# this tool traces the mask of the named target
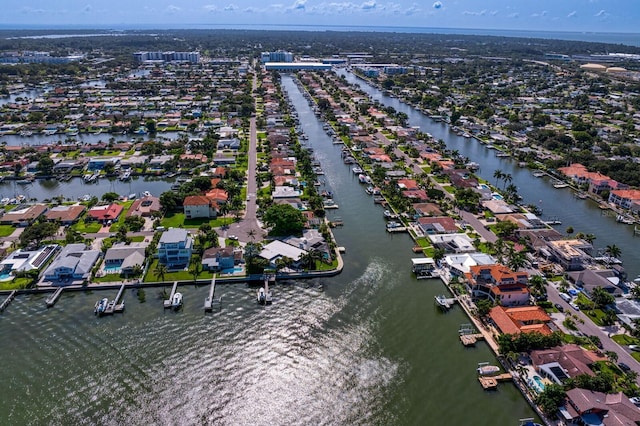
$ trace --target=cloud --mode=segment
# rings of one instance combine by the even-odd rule
[[[23,7],[21,10],[22,13],[29,14],[40,14],[45,13],[45,10],[43,9],[38,9],[30,7]]]
[[[307,0],[296,0],[291,7],[291,9],[296,10],[305,10]]]
[[[442,8],[443,4],[439,1],[435,1],[437,2],[434,2],[432,7],[437,10]]]
[[[542,17],[546,17],[548,15],[548,11],[546,10],[541,11],[543,12],[538,13],[534,13],[530,16],[535,18]]]
[[[609,14],[603,9],[602,9],[593,16],[598,17],[606,18]]]
[[[414,3],[409,8],[404,11],[404,14],[409,16],[412,15],[418,14],[422,11],[418,5]]]
[[[500,12],[497,10],[492,10],[494,11],[490,11],[489,13],[491,16],[495,16]]]
[[[226,6],[225,6],[223,10],[226,11],[230,11],[232,12],[238,9],[238,8],[239,7],[234,4],[230,4]]]
[[[370,0],[362,3],[360,7],[361,10],[372,10],[376,9],[377,5],[375,0]]]
[[[568,18],[572,18],[577,17],[577,11],[575,10],[571,12],[567,15]]]
[[[507,17],[512,19],[516,19],[519,18],[519,13],[515,12],[514,13],[508,14]]]
[[[468,11],[466,10],[462,12],[463,15],[478,16],[483,16],[485,15],[487,11],[485,10],[483,10],[478,12]]]
[[[245,13],[260,13],[261,11],[260,9],[250,6],[243,9],[244,14]]]
[[[166,9],[167,11],[171,13],[180,12],[182,11],[182,8],[178,6],[174,5],[168,5]]]
[[[203,8],[204,9],[208,12],[213,12],[218,11],[218,7],[212,4],[207,4],[209,5],[204,5]]]

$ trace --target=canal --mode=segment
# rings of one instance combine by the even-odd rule
[[[437,140],[442,138],[449,149],[456,150],[462,155],[480,164],[479,176],[493,184],[496,184],[493,174],[497,170],[510,174],[513,179],[512,183],[517,186],[524,203],[538,206],[543,211],[542,220],[558,219],[562,224],[553,227],[563,234],[570,225],[574,230],[574,234],[580,232],[595,235],[594,247],[601,250],[610,245],[617,245],[622,251],[621,259],[630,279],[640,275],[640,255],[638,251],[640,237],[634,237],[633,226],[618,223],[610,212],[602,211],[594,201],[578,199],[570,189],[556,189],[549,178],[535,178],[529,169],[519,167],[517,162],[509,158],[496,157],[496,150],[489,149],[475,139],[461,137],[452,132],[447,124],[434,121],[419,111],[395,98],[384,95],[381,91],[346,70],[340,70],[340,74],[345,76],[350,83],[356,84],[373,99],[408,115],[410,126],[420,126],[422,132],[429,133]]]
[[[411,240],[407,235],[386,233],[381,209],[373,204],[347,166],[340,161],[340,147],[331,143],[292,80],[285,76],[282,81],[299,113],[302,125],[326,174],[322,176],[340,208],[330,214],[340,216],[346,226],[334,230],[338,245],[346,247],[344,273],[332,278],[279,283],[273,287],[274,304],[265,308],[255,304],[255,290],[245,285],[218,285],[215,298],[223,297],[220,308],[205,316],[202,308],[208,287],[183,287],[184,307],[180,312],[163,311],[161,289],[146,289],[143,304],[132,289],[125,294],[126,313],[101,319],[93,316],[93,305],[98,298],[115,296],[104,291],[64,293],[55,308],[44,308],[44,295],[19,296],[0,317],[0,336],[3,367],[0,373],[0,424],[176,424],[257,425],[358,424],[429,425],[433,424],[518,425],[518,419],[534,415],[513,384],[501,384],[497,392],[484,392],[475,377],[478,362],[496,362],[485,343],[466,350],[458,341],[457,328],[468,319],[457,306],[445,315],[434,304],[434,296],[447,291],[439,280],[415,280],[410,272]]]

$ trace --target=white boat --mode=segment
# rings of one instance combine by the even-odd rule
[[[490,365],[487,363],[479,363],[478,366],[477,371],[479,375],[484,376],[489,376],[496,375],[500,372],[500,368],[498,366]]]
[[[266,304],[266,292],[264,288],[265,287],[260,287],[257,291],[257,302],[260,304]]]
[[[142,194],[143,197],[150,197],[153,195],[148,191],[143,191]]]
[[[131,172],[130,170],[126,170],[120,177],[121,182],[122,181],[126,181],[130,179],[131,177]]]
[[[183,297],[181,293],[180,292],[176,292],[173,296],[173,297],[171,301],[171,307],[176,310],[180,308],[182,305],[183,301]]]
[[[534,177],[540,178],[544,176],[546,174],[542,171],[536,171],[532,173]]]
[[[94,313],[97,315],[103,315],[106,310],[109,302],[107,298],[102,298],[100,301],[96,302],[94,309]]]
[[[557,182],[553,184],[553,187],[557,189],[565,188],[569,186],[567,183],[562,183],[564,182],[557,181]]]
[[[363,169],[361,167],[357,166],[356,166],[352,168],[352,172],[355,174],[361,174],[363,173]]]
[[[133,200],[137,198],[137,194],[133,193],[129,194],[128,198],[129,200]]]

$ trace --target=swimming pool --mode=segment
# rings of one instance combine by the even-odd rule
[[[221,273],[226,274],[238,274],[243,272],[243,268],[241,267],[232,267],[234,268],[229,268],[221,270]]]
[[[537,376],[533,376],[532,381],[533,387],[539,392],[543,392],[545,388],[545,385],[541,377],[536,375]]]
[[[121,269],[121,265],[105,265],[103,269],[106,274],[110,274],[119,273]]]
[[[10,272],[6,272],[0,273],[0,281],[7,281],[13,279],[13,277]]]
[[[502,195],[501,195],[497,193],[492,193],[492,197],[497,200],[503,200],[503,199]]]
[[[489,186],[485,184],[480,184],[478,185],[480,189],[489,189]]]

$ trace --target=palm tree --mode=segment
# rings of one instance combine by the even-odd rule
[[[614,244],[612,245],[607,245],[606,250],[605,248],[605,253],[609,255],[610,257],[617,258],[621,255],[621,249],[617,246]]]
[[[161,263],[158,263],[155,268],[154,270],[154,274],[159,278],[159,281],[164,281],[165,275],[168,271],[167,266]]]
[[[496,180],[496,188],[498,185],[498,181],[502,180],[505,174],[500,170],[498,169],[494,171],[493,176]]]
[[[513,180],[513,178],[511,174],[507,173],[505,175],[504,173],[502,178],[503,182],[503,191],[508,183],[511,183]]]
[[[256,232],[255,229],[250,229],[247,234],[251,239],[253,241],[255,241]]]
[[[509,268],[513,270],[514,271],[518,271],[518,270],[526,265],[526,259],[524,253],[520,252],[518,252],[511,255],[510,255],[508,264]]]

